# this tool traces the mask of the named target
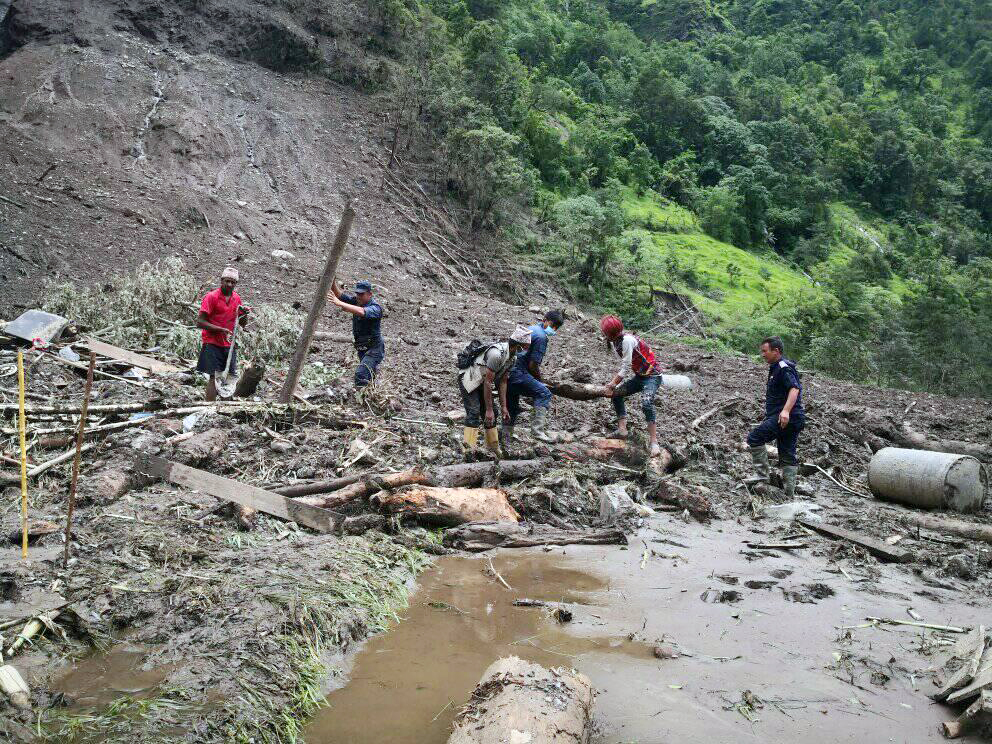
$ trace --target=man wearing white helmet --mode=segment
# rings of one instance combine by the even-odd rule
[[[493,388],[497,389],[503,422],[511,420],[508,408],[507,386],[509,373],[513,366],[517,353],[528,350],[531,342],[531,333],[528,328],[518,325],[510,337],[504,340],[486,345],[473,341],[458,357],[458,383],[466,413],[463,436],[466,457],[470,458],[475,452],[478,440],[478,427],[484,423],[487,448],[497,457],[501,457],[493,400]]]
[[[196,370],[207,375],[208,380],[205,397],[207,401],[215,401],[217,394],[215,375],[225,369],[229,351],[231,354],[231,371],[236,372],[236,348],[231,352],[232,338],[236,322],[240,322],[241,326],[245,326],[250,308],[244,304],[235,289],[239,279],[239,273],[237,269],[229,267],[223,270],[218,288],[206,294],[202,300],[196,324],[201,329],[202,343]]]

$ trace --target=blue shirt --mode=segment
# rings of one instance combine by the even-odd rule
[[[529,372],[529,366],[532,361],[539,368],[546,353],[548,342],[548,336],[542,324],[535,324],[530,327],[531,335],[531,344],[528,350],[519,352],[516,357],[515,368],[519,371]]]
[[[790,414],[802,416],[804,412],[801,401],[802,386],[796,365],[793,361],[782,359],[778,362],[769,366],[766,394],[766,417],[777,416],[783,409],[790,391],[794,388],[800,391]]]
[[[356,344],[376,344],[381,338],[381,321],[383,314],[383,308],[373,298],[364,306],[365,316],[352,315],[353,336]],[[357,297],[350,295],[342,295],[341,300],[347,304],[358,305]]]

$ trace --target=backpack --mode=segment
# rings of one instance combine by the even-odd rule
[[[477,339],[473,339],[457,354],[456,363],[456,367],[460,370],[465,370],[470,368],[476,361],[478,357],[497,345],[496,342],[484,344]]]

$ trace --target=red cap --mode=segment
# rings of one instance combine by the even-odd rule
[[[600,324],[601,330],[606,337],[611,339],[616,337],[622,333],[624,328],[621,319],[614,315],[607,315],[602,318]]]

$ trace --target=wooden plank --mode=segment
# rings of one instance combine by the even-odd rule
[[[950,694],[947,698],[948,704],[955,704],[966,701],[974,697],[979,696],[984,689],[992,688],[992,648],[986,647],[983,654],[979,667],[971,683],[962,689]]]
[[[893,562],[907,562],[912,560],[912,554],[909,550],[889,545],[882,541],[839,527],[811,520],[807,518],[797,518],[797,522],[807,528],[828,536],[846,540],[861,546],[880,559]]]
[[[142,453],[137,456],[135,463],[139,471],[148,475],[162,478],[174,484],[183,486],[287,520],[296,522],[324,533],[334,532],[341,520],[334,512],[305,504],[263,489],[167,460],[158,456]]]
[[[164,374],[182,372],[179,368],[165,362],[105,343],[87,336],[81,344],[96,354],[120,361],[133,366],[148,370],[154,374]]]
[[[959,642],[959,646],[964,647],[960,654],[964,659],[962,666],[948,679],[943,688],[931,697],[938,702],[943,701],[950,695],[969,684],[978,672],[985,649],[985,626],[979,625],[968,637]],[[959,655],[956,651],[955,656]]]

